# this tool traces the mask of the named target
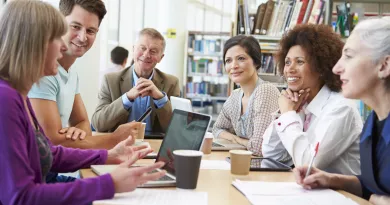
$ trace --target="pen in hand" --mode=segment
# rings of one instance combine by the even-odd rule
[[[315,148],[315,152],[309,164],[309,166],[306,173],[305,178],[309,176],[311,171],[311,169],[313,165],[314,160],[318,152],[319,144],[319,142],[317,142],[317,144]]]

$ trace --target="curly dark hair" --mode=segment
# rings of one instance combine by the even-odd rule
[[[302,24],[296,26],[282,37],[280,44],[280,48],[276,55],[276,59],[278,67],[278,71],[282,76],[285,64],[285,59],[291,47],[298,45],[306,52],[311,70],[320,74],[320,80],[333,91],[338,92],[341,90],[341,84],[340,76],[336,75],[332,72],[332,69],[336,64],[342,55],[342,51],[344,44],[341,39],[332,29],[332,28],[326,25],[318,25]]]

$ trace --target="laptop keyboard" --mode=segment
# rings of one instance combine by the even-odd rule
[[[225,147],[221,145],[214,142],[212,143],[212,147]]]
[[[171,181],[175,180],[173,179],[167,175],[164,176],[160,178],[155,180],[156,181]],[[149,174],[158,172],[158,170],[154,170],[150,172],[149,173]]]

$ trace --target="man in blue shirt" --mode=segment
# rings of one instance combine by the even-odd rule
[[[164,57],[165,41],[163,36],[156,30],[151,28],[145,28],[139,34],[133,53],[133,65],[127,68],[122,71],[105,75],[102,81],[101,89],[98,96],[99,100],[98,105],[92,118],[92,124],[97,131],[101,132],[114,131],[119,125],[136,120],[145,112],[148,107],[152,107],[152,114],[143,122],[146,122],[146,131],[160,132],[164,132],[168,126],[172,114],[172,110],[169,98],[171,96],[180,96],[180,90],[178,78],[174,76],[164,73],[155,67]]]

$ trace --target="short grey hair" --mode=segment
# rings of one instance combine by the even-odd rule
[[[363,21],[357,24],[353,31],[355,33],[360,37],[361,41],[365,46],[371,50],[371,56],[374,62],[377,63],[381,60],[387,55],[390,55],[390,17],[383,17],[381,18],[371,18]]]
[[[163,36],[160,32],[153,28],[145,28],[143,29],[138,33],[137,40],[140,39],[141,36],[145,36],[146,35],[154,39],[157,39],[162,41],[162,45],[163,47],[162,52],[164,53],[166,45],[166,42]]]

